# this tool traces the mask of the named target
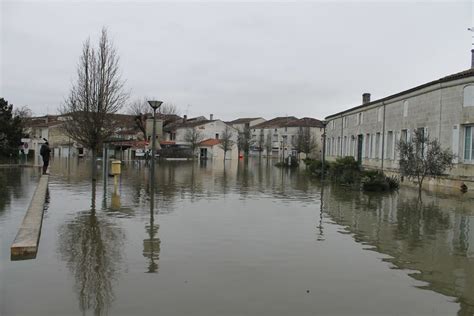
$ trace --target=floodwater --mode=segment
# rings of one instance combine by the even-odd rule
[[[39,251],[35,260],[10,261],[9,249],[35,188],[40,173],[34,168],[0,169],[0,315],[7,315],[362,315],[474,315],[474,220],[473,199],[460,195],[449,196],[425,194],[421,205],[414,190],[403,187],[398,193],[369,195],[342,187],[321,184],[308,178],[303,170],[281,170],[263,161],[254,160],[229,163],[170,162],[156,164],[155,188],[150,187],[149,167],[143,163],[126,163],[115,193],[112,178],[98,180],[94,187],[89,180],[90,167],[87,161],[52,161],[47,209],[45,213]]]

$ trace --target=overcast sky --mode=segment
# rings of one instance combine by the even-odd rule
[[[121,58],[121,71],[132,98],[152,97],[178,105],[182,114],[214,116],[226,120],[239,117],[261,116],[267,119],[277,116],[289,115],[322,118],[328,115],[360,104],[362,92],[371,92],[373,100],[470,68],[471,35],[466,29],[473,25],[473,1],[426,3],[390,2],[230,2],[102,2],[98,4],[94,2],[1,1],[0,95],[16,106],[28,105],[36,115],[55,114],[74,80],[83,42],[90,36],[95,45],[103,25],[107,27]]]

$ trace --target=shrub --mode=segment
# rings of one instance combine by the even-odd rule
[[[365,191],[385,191],[398,189],[399,185],[398,179],[395,177],[387,177],[383,172],[376,170],[368,170],[363,172],[361,180],[362,189]]]
[[[347,157],[337,158],[335,162],[331,163],[328,169],[330,177],[335,181],[346,184],[352,184],[358,182],[360,178],[360,167],[357,161],[351,156],[345,156]]]

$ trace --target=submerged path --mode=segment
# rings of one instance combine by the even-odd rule
[[[11,248],[11,259],[15,260],[32,259],[36,257],[41,231],[44,208],[48,185],[49,175],[42,175],[37,186],[28,209],[22,222]]]

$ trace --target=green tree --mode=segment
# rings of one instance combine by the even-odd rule
[[[13,114],[13,105],[8,103],[4,98],[0,98],[0,157],[13,157],[18,155],[18,148],[21,143],[21,139],[23,135],[23,122],[20,116]]]
[[[455,155],[448,149],[442,149],[438,139],[430,140],[429,136],[425,134],[423,129],[417,129],[411,139],[407,141],[402,140],[397,145],[399,153],[399,169],[401,175],[417,182],[419,191],[419,195],[421,198],[421,191],[423,182],[426,177],[436,177],[441,175],[448,169],[452,168],[453,162]]]

